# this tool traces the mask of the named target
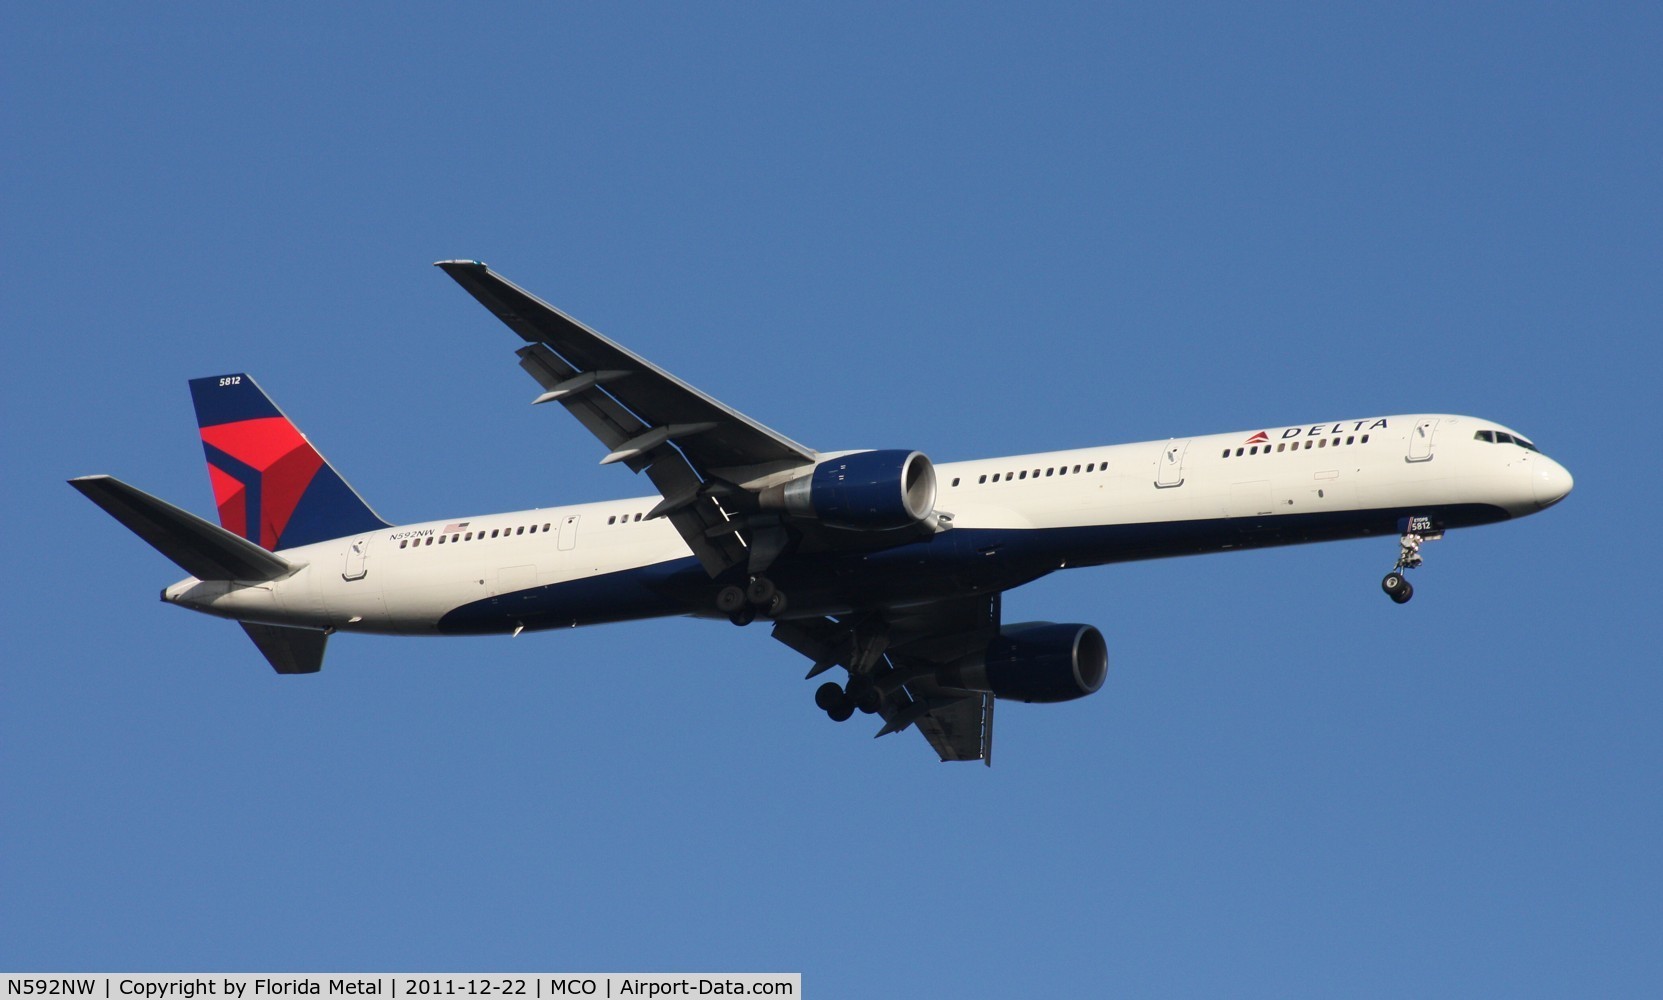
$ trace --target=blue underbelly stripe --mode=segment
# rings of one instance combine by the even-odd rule
[[[1402,508],[1376,510],[1321,512],[1236,518],[1036,529],[955,528],[926,540],[877,551],[786,555],[768,573],[789,598],[793,612],[829,612],[1009,589],[1061,568],[1381,535],[1396,535]],[[436,630],[450,634],[480,634],[567,627],[681,614],[712,614],[716,587],[692,556],[677,560],[528,589],[463,605],[443,615]],[[1435,516],[1445,527],[1468,527],[1509,519],[1506,511],[1488,504],[1415,507],[1414,513]]]

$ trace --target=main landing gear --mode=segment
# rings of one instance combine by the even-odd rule
[[[1406,603],[1413,597],[1414,589],[1404,575],[1404,571],[1419,567],[1424,561],[1419,549],[1424,541],[1440,539],[1441,533],[1424,535],[1413,532],[1407,532],[1400,536],[1400,553],[1395,568],[1382,579],[1382,589],[1395,603],[1402,604]]]
[[[862,675],[853,675],[846,686],[831,682],[824,683],[815,692],[815,703],[835,722],[846,722],[857,709],[866,714],[876,713],[881,706],[882,698],[881,693],[871,679]]]
[[[787,608],[786,597],[767,576],[758,575],[751,578],[745,587],[734,585],[725,586],[717,593],[716,606],[737,626],[749,625],[760,614],[769,618],[778,618]]]

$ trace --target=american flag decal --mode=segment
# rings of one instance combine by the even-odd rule
[[[441,533],[451,533],[466,530],[471,522],[458,522],[447,525],[443,528]]]

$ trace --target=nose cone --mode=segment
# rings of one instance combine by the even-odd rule
[[[1532,475],[1533,490],[1537,505],[1543,509],[1560,501],[1572,490],[1574,483],[1572,476],[1563,466],[1543,455],[1534,456]]]

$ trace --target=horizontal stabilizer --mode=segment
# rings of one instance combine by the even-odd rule
[[[101,475],[71,479],[68,483],[188,573],[201,580],[265,581],[288,576],[296,567],[287,560],[235,534],[109,476]]]
[[[329,633],[321,630],[240,622],[241,626],[276,671],[281,674],[315,673],[320,670]]]

